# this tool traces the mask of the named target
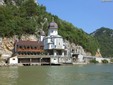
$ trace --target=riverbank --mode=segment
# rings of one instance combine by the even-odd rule
[[[23,66],[21,67],[26,66],[69,66],[80,65],[84,65],[97,64],[101,64],[99,65],[104,64],[113,64],[113,62],[109,63],[79,63],[67,64],[24,64],[26,65],[20,64],[6,64],[8,63],[1,64],[0,62],[0,67],[5,67],[16,66],[20,66],[18,67]]]

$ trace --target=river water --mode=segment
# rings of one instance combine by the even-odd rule
[[[73,65],[63,66],[35,66],[17,67],[0,67],[0,85],[113,85],[113,64],[89,64],[87,65],[77,65],[71,66]]]

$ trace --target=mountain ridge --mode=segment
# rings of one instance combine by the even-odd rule
[[[90,34],[93,36],[98,40],[101,52],[104,58],[105,57],[113,57],[113,29],[111,29],[106,27],[102,27],[98,29],[92,33]]]

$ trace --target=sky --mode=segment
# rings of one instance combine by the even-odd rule
[[[58,16],[58,17],[71,23],[75,26],[84,30],[85,32],[90,33],[91,33],[97,29],[99,29],[101,27],[105,27],[113,29],[113,0],[38,0],[39,5],[40,4],[42,4],[47,7],[46,8],[47,12],[49,12],[53,14]]]

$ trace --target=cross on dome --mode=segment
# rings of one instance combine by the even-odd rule
[[[56,28],[54,29],[58,28],[57,22],[56,24],[53,17],[52,19],[52,21],[49,25],[49,28]]]

